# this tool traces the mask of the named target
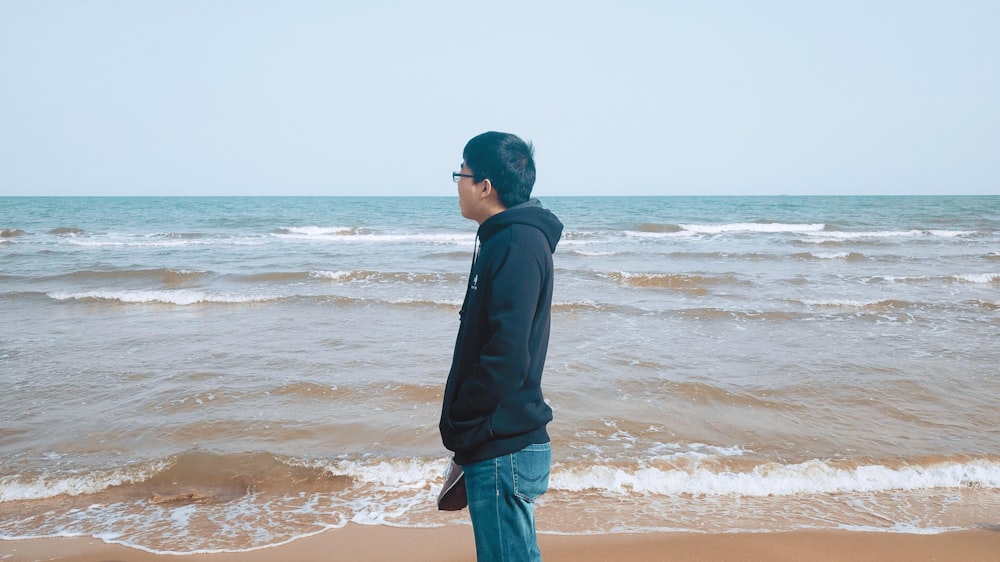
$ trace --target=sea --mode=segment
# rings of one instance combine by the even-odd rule
[[[3,197],[0,211],[0,543],[38,537],[89,537],[159,553],[231,552],[267,547],[350,524],[408,527],[470,525],[467,512],[437,512],[435,502],[449,458],[436,426],[475,242],[476,223],[461,218],[457,197]],[[537,502],[538,531],[550,534],[778,532],[803,529],[935,533],[1000,525],[1000,196],[845,196],[693,197],[541,197],[567,227],[556,252],[552,334],[542,387],[553,411],[551,490]]]

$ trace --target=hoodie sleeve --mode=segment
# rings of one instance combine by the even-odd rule
[[[513,243],[499,260],[492,277],[487,298],[489,337],[482,348],[472,374],[458,390],[453,412],[458,419],[471,419],[490,415],[508,397],[523,385],[528,373],[531,361],[529,340],[542,289],[544,264],[527,248]]]

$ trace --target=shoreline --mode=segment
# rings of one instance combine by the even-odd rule
[[[546,562],[651,561],[704,561],[751,562],[848,561],[857,562],[918,561],[987,562],[1000,560],[1000,525],[989,525],[979,529],[929,535],[856,531],[792,531],[788,532],[715,534],[667,533],[593,535],[539,535],[540,546]],[[403,528],[350,524],[344,528],[333,529],[277,546],[234,553],[156,554],[91,538],[49,538],[0,541],[0,560],[15,562],[54,560],[69,562],[162,562],[166,561],[203,562],[339,561],[394,562],[400,560],[445,562],[475,559],[475,551],[471,527]]]

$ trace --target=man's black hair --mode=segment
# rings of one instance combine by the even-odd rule
[[[467,143],[463,151],[463,160],[473,173],[476,184],[488,178],[497,191],[501,203],[507,208],[525,202],[530,198],[536,175],[532,146],[513,134],[490,131],[476,136]]]

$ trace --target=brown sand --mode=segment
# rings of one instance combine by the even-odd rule
[[[836,531],[811,531],[753,534],[692,534],[678,533],[633,535],[539,536],[545,562],[652,561],[745,561],[788,562],[817,561],[886,562],[899,561],[1000,562],[1000,530],[992,528],[935,535],[917,535]],[[45,539],[18,541],[0,541],[0,560],[20,562],[50,560],[81,562],[237,562],[280,562],[345,561],[386,562],[419,561],[452,562],[475,560],[471,527],[453,527],[426,529],[350,526],[329,531],[284,545],[250,552],[226,554],[156,555],[91,539]]]

